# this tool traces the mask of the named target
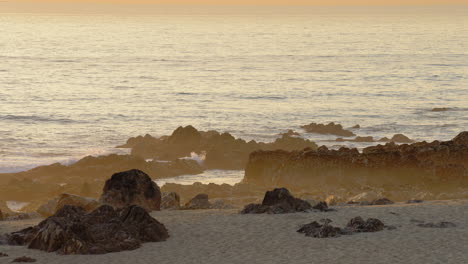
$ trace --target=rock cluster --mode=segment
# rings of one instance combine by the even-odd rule
[[[339,124],[336,124],[333,122],[328,123],[330,124],[326,124],[310,123],[311,124],[300,126],[308,133],[326,134],[347,137],[355,136],[356,135],[352,132],[343,128],[343,126]]]
[[[257,151],[252,153],[247,164],[243,183],[268,187],[283,186],[295,192],[321,192],[332,193],[340,189],[350,190],[373,189],[379,189],[391,200],[404,201],[413,198],[415,193],[428,193],[436,196],[445,193],[455,194],[452,198],[463,197],[468,189],[468,132],[462,132],[452,140],[443,142],[435,141],[430,143],[424,142],[398,145],[391,143],[365,148],[362,153],[357,150],[343,147],[338,150],[331,150],[323,146],[315,150],[294,151],[290,152],[281,150],[271,151]]]
[[[349,221],[345,228],[341,228],[330,225],[332,221],[328,219],[323,219],[320,221],[324,224],[321,224],[315,221],[308,224],[302,226],[297,232],[303,233],[307,236],[318,238],[337,237],[341,235],[350,235],[354,233],[365,232],[373,232],[382,231],[385,227],[384,223],[379,220],[380,219],[370,218],[365,221],[359,216],[354,218]]]
[[[90,213],[86,213],[83,209],[79,207],[66,205],[59,210],[52,216],[44,220],[36,226],[27,228],[7,235],[8,244],[13,245],[26,245],[31,249],[37,249],[49,252],[57,252],[60,254],[101,254],[135,249],[140,247],[143,242],[156,242],[166,240],[169,236],[167,229],[159,222],[148,214],[144,208],[134,205],[115,210],[113,207],[106,205],[100,207]]]
[[[241,214],[260,214],[264,213],[273,214],[278,214],[299,212],[303,212],[312,209],[312,206],[308,202],[292,196],[289,191],[285,188],[277,188],[271,191],[267,191],[261,204],[250,204],[246,206],[241,212]],[[329,208],[325,205],[322,204],[316,208],[320,210],[324,208],[328,209]]]
[[[161,192],[157,184],[145,173],[139,170],[134,169],[132,170],[126,171],[113,174],[111,178],[106,181],[100,200],[101,203],[110,205],[116,208],[120,208],[132,205],[137,205],[148,211],[156,210],[160,210],[161,198]]]

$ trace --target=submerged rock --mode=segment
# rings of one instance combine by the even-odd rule
[[[308,202],[292,196],[289,191],[285,188],[277,188],[271,191],[267,191],[261,204],[250,204],[245,207],[241,212],[241,214],[263,214],[261,213],[278,214],[300,212],[312,209],[312,206]]]
[[[156,210],[160,210],[161,198],[161,192],[157,184],[151,180],[151,178],[145,173],[139,170],[131,170],[113,174],[111,178],[106,181],[100,200],[100,202],[119,208],[125,207],[131,205],[137,205],[149,211]]]
[[[60,254],[101,254],[136,249],[140,247],[142,243],[149,242],[157,242],[166,240],[169,236],[167,229],[159,222],[148,214],[145,209],[135,205],[130,206],[116,210],[112,207],[107,205],[102,206],[88,214],[80,207],[66,205],[59,210],[56,214],[44,220],[36,226],[27,228],[7,235],[8,244],[13,245],[26,245],[31,249],[37,249],[48,252],[56,252]]]
[[[310,123],[311,124],[301,126],[306,132],[310,133],[327,134],[340,136],[347,137],[355,136],[355,134],[349,130],[345,130],[342,125],[338,124],[333,123],[335,122],[331,122],[328,124],[324,124]]]

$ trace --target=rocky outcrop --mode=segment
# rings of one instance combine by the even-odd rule
[[[241,212],[241,214],[261,214],[265,213],[272,214],[278,214],[300,212],[304,212],[308,210],[312,209],[312,206],[306,201],[293,197],[287,189],[283,188],[277,188],[271,191],[267,191],[261,204],[250,204],[245,207]]]
[[[68,194],[61,194],[60,196],[51,200],[39,207],[37,211],[40,215],[44,217],[48,217],[53,215],[59,210],[66,205],[70,205],[79,207],[83,208],[86,212],[90,212],[96,209],[103,204],[94,199],[86,197],[81,197],[76,195]]]
[[[160,210],[161,198],[161,192],[157,184],[145,173],[139,170],[132,170],[126,171],[113,174],[111,178],[106,181],[100,200],[101,203],[110,205],[116,208],[120,208],[132,205],[137,205],[149,211],[156,210]]]
[[[167,229],[159,222],[148,214],[145,209],[134,205],[116,210],[112,207],[107,205],[102,206],[92,212],[87,214],[82,208],[68,205],[62,208],[54,215],[44,220],[36,226],[27,228],[7,235],[8,244],[13,245],[25,245],[32,249],[37,249],[48,252],[56,252],[60,254],[102,254],[127,250],[133,250],[139,248],[142,243],[165,241],[169,236]]]
[[[162,194],[161,205],[161,209],[172,210],[180,209],[180,196],[175,192],[163,192]]]
[[[339,124],[335,124],[334,122],[330,122],[329,124],[325,124],[309,123],[311,124],[301,126],[307,133],[311,133],[324,134],[334,135],[346,137],[351,137],[356,135],[352,132],[343,128],[343,126]]]
[[[192,153],[206,153],[206,158],[204,162],[204,167],[211,169],[244,169],[248,156],[252,151],[259,150],[273,150],[277,149],[294,150],[307,148],[316,149],[316,144],[308,140],[296,137],[286,134],[271,143],[267,143],[252,141],[248,142],[242,139],[237,139],[228,133],[220,133],[216,131],[199,131],[192,126],[178,127],[170,136],[164,136],[157,138],[148,135],[129,139],[125,145],[119,147],[130,148],[132,155],[141,157],[146,159],[165,160],[171,160],[179,158],[191,156]]]
[[[199,194],[194,197],[187,203],[185,205],[183,208],[184,209],[190,210],[199,209],[209,209],[211,208],[211,204],[209,201],[208,195],[206,194]]]
[[[443,193],[457,194],[461,199],[468,189],[468,145],[466,141],[468,132],[463,132],[452,140],[443,142],[435,141],[430,143],[424,142],[398,145],[394,143],[369,147],[360,152],[356,149],[351,149],[343,147],[338,150],[330,150],[323,146],[315,150],[291,151],[256,151],[251,154],[245,172],[243,183],[268,187],[283,186],[295,192],[303,192],[329,194],[338,194],[342,197],[351,197],[361,193],[363,189],[376,190],[389,199],[396,201],[404,201],[414,198],[417,193],[428,193],[424,199],[438,199]]]

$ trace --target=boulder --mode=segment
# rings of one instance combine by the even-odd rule
[[[211,207],[211,203],[209,202],[208,195],[206,194],[199,194],[194,197],[187,203],[185,205],[183,208],[184,209],[210,209]]]
[[[110,205],[116,208],[122,208],[131,205],[137,205],[149,211],[156,210],[160,210],[161,198],[161,192],[157,184],[151,180],[151,178],[145,173],[139,170],[134,169],[132,170],[126,171],[113,174],[111,178],[106,181],[100,200],[101,203]]]
[[[167,229],[159,222],[148,214],[145,209],[135,205],[125,207],[117,210],[110,206],[104,205],[89,213],[79,207],[66,205],[56,212],[57,213],[41,222],[36,226],[27,228],[7,235],[8,244],[13,245],[26,245],[31,249],[37,249],[48,252],[56,252],[60,254],[102,254],[127,250],[133,250],[139,248],[142,243],[165,241],[169,236]]]
[[[180,196],[175,192],[163,192],[162,194],[161,205],[161,209],[172,209],[172,210],[176,209],[180,209]]]
[[[382,222],[378,219],[373,218],[369,218],[365,221],[360,217],[356,217],[352,219],[351,219],[346,226],[346,228],[353,232],[375,232],[383,230],[385,226],[383,222]]]
[[[286,213],[303,212],[312,209],[312,206],[308,202],[292,196],[289,191],[285,188],[277,188],[271,191],[267,191],[261,204],[250,204],[245,207],[241,212],[241,214],[263,214],[261,213],[278,214]]]

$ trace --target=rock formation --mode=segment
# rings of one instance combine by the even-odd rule
[[[120,208],[132,205],[136,205],[140,206],[148,211],[156,210],[160,210],[161,198],[161,192],[157,184],[145,173],[139,170],[131,170],[113,174],[111,178],[106,181],[100,200],[101,203],[110,205],[116,208]]]
[[[170,209],[174,210],[176,209],[180,209],[180,196],[175,192],[163,192],[162,194],[161,205],[161,209]]]
[[[283,186],[298,193],[303,192],[329,194],[336,194],[340,189],[340,196],[351,197],[360,193],[362,189],[377,190],[384,196],[397,201],[404,201],[414,198],[415,193],[428,193],[427,199],[436,199],[445,193],[453,194],[451,198],[464,197],[468,189],[468,132],[462,132],[452,140],[443,142],[435,141],[430,143],[422,142],[398,145],[392,143],[364,148],[361,154],[357,149],[351,149],[343,147],[338,150],[330,150],[323,146],[315,150],[291,151],[256,151],[251,154],[245,172],[243,183],[267,187]]]
[[[330,122],[329,124],[325,124],[309,123],[311,124],[300,126],[308,133],[326,134],[347,137],[355,136],[356,135],[352,132],[343,128],[343,126],[339,124],[335,124],[334,122]]]
[[[167,229],[159,222],[148,214],[143,208],[134,205],[116,210],[110,206],[104,205],[88,214],[80,207],[66,205],[62,208],[54,215],[44,220],[36,226],[27,228],[7,235],[8,244],[13,245],[26,245],[31,249],[37,249],[49,252],[56,252],[60,254],[102,254],[127,250],[133,250],[139,248],[142,243],[164,241],[169,237]]]
[[[216,131],[199,131],[192,126],[178,127],[170,136],[164,136],[157,138],[147,135],[143,137],[130,138],[127,143],[118,147],[127,148],[131,148],[132,155],[141,157],[146,159],[165,160],[171,160],[189,156],[193,153],[206,153],[206,158],[204,162],[204,167],[211,169],[244,169],[248,156],[252,151],[259,150],[273,150],[277,149],[292,150],[298,150],[306,148],[310,148],[314,149],[317,147],[315,143],[305,139],[294,137],[288,134],[284,135],[271,143],[267,143],[252,141],[247,142],[242,139],[237,139],[228,133],[220,133]]]
[[[277,188],[271,191],[267,191],[261,204],[250,204],[246,206],[241,212],[241,214],[260,214],[264,213],[273,214],[278,214],[299,212],[303,212],[312,209],[312,206],[306,201],[293,197],[287,189],[283,188]]]

